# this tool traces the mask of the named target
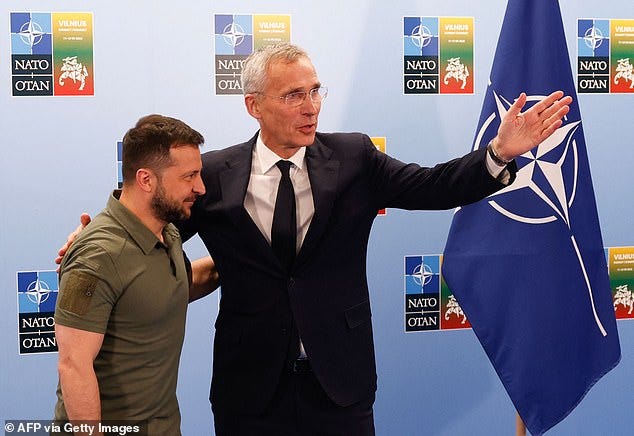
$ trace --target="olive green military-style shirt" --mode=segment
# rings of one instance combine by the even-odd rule
[[[55,315],[55,323],[69,327],[104,334],[103,344],[94,362],[100,393],[103,420],[148,421],[148,434],[180,435],[180,416],[176,394],[178,367],[184,336],[189,285],[181,239],[177,229],[170,223],[163,230],[164,244],[131,212],[117,200],[116,191],[109,199],[106,207],[77,238],[63,259],[60,271],[59,295]],[[58,385],[55,420],[63,421],[67,419],[61,391]]]

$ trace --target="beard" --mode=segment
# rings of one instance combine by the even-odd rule
[[[157,218],[165,222],[173,222],[187,219],[190,215],[190,210],[186,208],[182,202],[178,202],[167,197],[165,190],[160,182],[157,189],[157,190],[151,201],[151,206],[154,213]]]

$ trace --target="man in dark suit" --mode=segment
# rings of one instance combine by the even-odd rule
[[[500,189],[513,180],[516,168],[512,159],[539,144],[558,127],[571,99],[558,91],[520,115],[526,97],[522,94],[510,110],[491,146],[430,169],[400,162],[376,150],[366,134],[325,134],[316,132],[318,117],[327,89],[321,84],[307,54],[295,45],[282,44],[255,51],[244,64],[243,83],[246,109],[259,123],[260,131],[247,142],[203,155],[203,178],[207,193],[194,206],[191,219],[180,227],[184,240],[197,232],[214,259],[221,278],[222,294],[216,328],[211,396],[217,435],[333,434],[348,435],[374,434],[372,411],[376,386],[376,376],[370,306],[366,276],[366,250],[371,226],[378,210],[386,207],[409,209],[447,209],[476,201]],[[292,191],[290,242],[276,223],[282,191]],[[290,170],[281,166],[279,160],[290,161]],[[292,246],[291,253],[283,251],[284,244]]]
[[[203,179],[207,193],[193,206],[190,220],[178,225],[184,240],[198,233],[212,256],[220,276],[222,294],[216,327],[211,398],[217,435],[374,435],[373,408],[376,386],[376,375],[370,305],[366,275],[366,252],[370,229],[378,210],[386,207],[409,209],[447,209],[477,201],[512,182],[516,169],[512,159],[539,144],[559,126],[571,100],[558,90],[521,114],[527,96],[521,94],[502,122],[498,134],[488,147],[430,169],[403,163],[376,150],[368,136],[361,134],[325,134],[316,132],[321,103],[327,95],[306,52],[292,44],[280,44],[255,51],[245,62],[242,79],[246,109],[259,123],[260,131],[245,143],[203,155]]]

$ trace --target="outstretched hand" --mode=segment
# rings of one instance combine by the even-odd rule
[[[492,142],[492,146],[496,155],[505,161],[509,161],[533,148],[545,140],[558,128],[563,124],[562,119],[569,111],[569,106],[572,101],[572,97],[564,95],[563,91],[556,91],[551,94],[524,112],[521,112],[527,100],[526,94],[522,92],[515,102],[509,109],[501,122],[497,135]]]
[[[91,222],[91,218],[89,214],[83,213],[80,217],[80,223],[76,229],[68,235],[67,240],[58,251],[58,255],[55,259],[56,264],[60,265],[64,256],[75,239],[82,230]],[[59,273],[59,265],[56,271]]]

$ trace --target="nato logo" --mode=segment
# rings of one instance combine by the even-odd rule
[[[252,15],[241,15],[218,14],[214,16],[215,49],[216,55],[244,55],[248,56],[253,50],[253,36]]]
[[[10,14],[11,28],[11,56],[12,78],[12,96],[20,96],[53,95],[53,73],[51,13],[38,13],[16,12]]]
[[[610,21],[606,19],[601,20],[587,19],[579,19],[578,24],[577,43],[579,56],[598,57],[607,57],[610,53]]]
[[[403,17],[404,29],[404,54],[411,56],[439,56],[439,30],[438,17]]]
[[[58,279],[56,271],[26,271],[17,273],[18,327],[20,346],[19,345],[20,354],[29,354],[53,352],[57,352],[57,347],[54,334],[54,314],[58,292]]]
[[[405,332],[414,331],[440,330],[440,294],[441,290],[440,255],[404,256],[405,320]]]
[[[39,13],[17,12],[11,14],[11,46],[13,54],[37,54],[52,55],[52,41],[51,18],[50,13]]]
[[[242,94],[240,78],[244,62],[253,51],[254,44],[252,15],[216,14],[214,18],[215,73],[216,77],[216,95]]]
[[[438,17],[403,17],[404,89],[404,94],[439,94],[439,22]]]
[[[577,48],[578,52],[577,67],[577,87],[579,93],[609,93],[610,89],[609,83],[610,77],[610,20],[579,19],[577,24]]]

